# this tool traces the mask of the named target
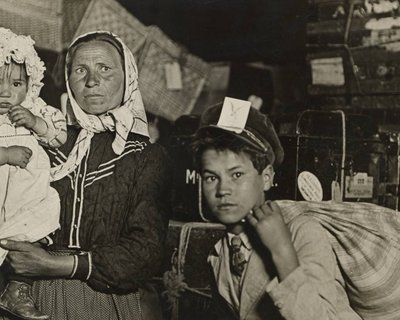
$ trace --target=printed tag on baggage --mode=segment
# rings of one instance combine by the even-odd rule
[[[173,90],[179,90],[183,89],[181,69],[179,63],[175,62],[165,63],[165,65],[166,85],[168,89]]]
[[[345,82],[344,70],[342,57],[334,57],[330,58],[323,58],[311,60],[312,82],[313,85],[340,86],[344,86]]]
[[[340,185],[338,181],[332,181],[331,186],[331,200],[332,200],[336,202],[342,202],[342,191],[340,187]]]
[[[373,198],[373,177],[367,175],[369,174],[361,172],[351,176],[346,176],[345,183],[346,181],[345,192],[345,198]]]
[[[323,197],[323,192],[321,184],[319,180],[315,175],[310,172],[306,171],[302,171],[299,175],[297,179],[298,188],[301,194],[306,201],[322,201]]]

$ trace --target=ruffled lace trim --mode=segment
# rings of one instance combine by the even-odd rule
[[[9,64],[13,61],[16,63],[25,65],[27,74],[29,78],[28,85],[28,91],[27,95],[34,99],[39,96],[40,90],[43,85],[41,81],[44,76],[45,66],[43,62],[39,57],[34,47],[35,41],[29,36],[17,35],[8,29],[0,27],[0,68],[5,64]]]

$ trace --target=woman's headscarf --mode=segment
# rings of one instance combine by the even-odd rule
[[[71,49],[77,41],[82,42],[82,40],[95,34],[108,36],[117,41],[121,46],[123,50],[123,58],[125,78],[125,87],[123,100],[120,106],[110,110],[103,114],[97,115],[87,114],[78,104],[73,96],[72,92],[69,85],[69,72],[68,68],[71,58],[71,51],[67,53],[65,72],[67,90],[69,99],[67,105],[67,116],[68,124],[78,124],[82,129],[77,138],[76,142],[65,163],[58,166],[52,169],[52,180],[55,181],[64,177],[74,170],[80,163],[90,147],[91,139],[95,133],[102,132],[107,130],[116,132],[112,147],[114,152],[119,155],[123,152],[128,134],[131,132],[149,137],[146,115],[141,95],[138,86],[138,70],[132,53],[119,37],[109,32],[103,31],[96,31],[84,34],[75,39],[70,46]],[[101,39],[92,39],[96,41],[104,41]]]

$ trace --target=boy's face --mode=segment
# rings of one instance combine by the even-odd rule
[[[215,216],[224,224],[234,224],[239,222],[248,215],[251,209],[261,205],[265,200],[264,195],[265,181],[273,177],[266,177],[265,173],[259,174],[247,154],[242,152],[238,154],[230,150],[218,151],[214,149],[207,149],[202,155],[201,159],[202,167],[202,186],[204,195],[209,207]]]
[[[6,114],[12,106],[20,105],[24,101],[26,97],[27,91],[27,77],[25,69],[23,65],[16,64],[13,62],[8,65],[6,64],[0,67],[0,115]]]

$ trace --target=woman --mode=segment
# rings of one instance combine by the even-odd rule
[[[119,38],[107,32],[93,32],[81,36],[72,43],[67,54],[66,79],[69,100],[68,121],[75,126],[68,127],[68,142],[55,153],[52,149],[49,153],[53,166],[53,185],[61,196],[61,228],[52,237],[53,244],[45,249],[26,243],[2,240],[1,246],[9,250],[8,261],[14,271],[18,274],[37,278],[33,290],[33,295],[41,310],[54,319],[161,319],[156,296],[147,283],[156,273],[160,267],[167,228],[169,177],[168,163],[166,155],[159,145],[149,143],[146,116],[138,87],[137,68],[132,54]]]

